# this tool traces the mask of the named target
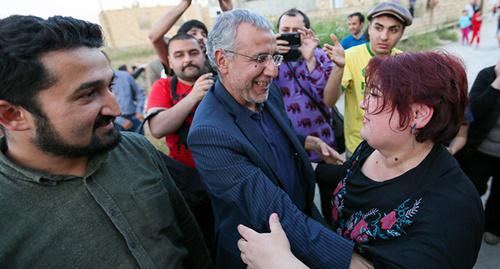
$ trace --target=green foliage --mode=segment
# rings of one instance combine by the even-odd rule
[[[404,51],[424,51],[429,50],[440,45],[439,40],[450,40],[456,42],[458,38],[456,33],[448,28],[441,28],[434,32],[420,35],[413,35],[402,41],[400,41],[397,47],[398,48]],[[312,19],[312,27],[320,41],[321,46],[325,43],[332,44],[330,37],[330,33],[334,33],[337,37],[339,41],[343,38],[350,34],[347,23],[347,19],[342,16],[339,16],[332,19],[318,18]]]
[[[450,40],[455,42],[459,40],[455,32],[450,30],[449,28],[440,28],[434,32],[418,35],[413,35],[402,41],[400,41],[396,47],[404,51],[427,51],[436,47],[440,46],[440,40]]]
[[[434,32],[430,32],[432,33],[428,33],[420,35],[413,35],[408,38],[398,43],[397,48],[403,51],[426,51],[438,46],[439,44],[438,39],[438,35]]]
[[[333,45],[333,42],[331,41],[330,34],[333,33],[336,35],[339,41],[343,38],[350,34],[348,27],[347,21],[347,17],[343,16],[338,16],[331,19],[322,17],[311,18],[311,27],[315,32],[320,41],[320,46],[326,43]],[[276,34],[278,31],[276,28],[278,17],[269,19],[275,28]]]
[[[335,34],[339,41],[350,34],[348,27],[347,20],[346,16],[338,16],[332,19],[322,18],[314,18],[310,21],[312,21],[312,29],[316,32],[316,36],[320,39],[320,46],[326,43],[333,45],[333,42],[331,41],[330,34],[333,33]]]
[[[129,64],[137,62],[141,63],[145,63],[149,61],[148,59],[153,59],[156,57],[156,53],[154,49],[150,44],[146,46],[132,48],[116,50],[107,49],[103,49],[113,62],[111,64],[113,69],[117,69],[120,65],[125,64]]]
[[[454,42],[457,42],[458,40],[457,33],[446,28],[439,28],[436,32],[436,33],[441,40],[450,40]]]

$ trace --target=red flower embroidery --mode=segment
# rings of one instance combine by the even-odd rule
[[[343,185],[342,181],[340,181],[335,190],[333,194],[336,195],[340,190],[343,186]]]
[[[360,237],[356,238],[356,242],[361,243],[369,242],[368,241],[368,236],[369,235],[365,234]]]
[[[337,196],[335,196],[334,199],[334,205],[332,209],[332,216],[334,221],[337,221],[338,217],[338,209],[339,201]]]
[[[381,219],[382,227],[382,229],[388,230],[389,229],[396,223],[397,219],[395,216],[395,211],[392,211],[392,212]]]
[[[368,225],[366,221],[365,220],[361,220],[361,221],[357,223],[353,230],[351,234],[351,239],[354,240],[356,239],[366,231],[367,231],[367,225]]]

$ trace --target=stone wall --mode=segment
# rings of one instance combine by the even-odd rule
[[[258,12],[264,16],[269,17],[279,15],[283,13],[291,8],[296,8],[304,12],[308,12],[316,10],[315,3],[317,0],[260,0],[233,0],[233,8],[244,8]]]
[[[161,16],[172,7],[159,6],[151,8],[134,8],[119,10],[112,10],[101,12],[100,20],[103,27],[108,47],[112,49],[119,49],[149,45],[148,32]],[[427,0],[416,0],[414,23],[405,32],[406,36],[427,31],[441,27],[448,23],[458,22],[461,12],[469,0],[438,0],[436,6],[427,7]],[[347,15],[354,12],[359,12],[366,14],[375,4],[384,1],[374,0],[342,0],[342,8],[330,9],[331,0],[315,0],[315,11],[308,11],[304,12],[313,20],[327,20],[340,16],[346,19]],[[194,3],[166,35],[173,36],[184,22],[191,19],[196,19],[206,23],[208,30],[213,25],[216,15],[208,12],[214,13],[217,7],[204,8]],[[263,0],[248,1],[232,0],[236,3],[243,3],[249,9],[261,13],[263,9],[270,10],[267,5],[254,5],[258,2],[263,3]],[[286,10],[293,7],[288,1],[282,0],[281,9]],[[298,4],[311,3],[311,0],[293,0]],[[275,15],[266,15],[275,21],[281,12],[277,11]],[[408,0],[400,0],[401,4],[408,8]],[[276,5],[279,0],[267,0],[269,4]],[[490,10],[488,2],[484,1],[485,6],[483,10]],[[218,1],[209,1],[213,5]]]
[[[104,11],[99,14],[99,18],[103,29],[106,40],[106,46],[112,49],[120,49],[150,45],[148,34],[153,25],[158,21],[160,17],[172,7],[158,6],[159,7],[141,8],[131,8],[119,10],[112,10]],[[167,34],[169,37],[174,36],[179,28],[184,22],[192,19],[196,19],[205,23],[209,30],[214,20],[210,17],[207,9],[195,3],[189,8]]]

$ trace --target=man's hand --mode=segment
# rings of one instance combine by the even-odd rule
[[[285,40],[277,39],[282,35],[278,33],[278,34],[275,35],[276,39],[277,47],[279,54],[283,55],[284,54],[288,53],[290,51],[290,47],[288,46],[289,42]]]
[[[194,83],[192,91],[188,95],[189,98],[193,98],[197,102],[201,101],[207,92],[208,90],[214,82],[212,79],[207,79],[213,75],[212,73],[208,73],[199,77]]]
[[[128,130],[132,128],[133,126],[133,122],[128,119],[126,119],[124,123],[121,126],[123,129]]]
[[[182,0],[180,4],[178,5],[183,4],[187,4],[187,6],[190,6],[192,2],[192,0]]]
[[[270,233],[263,233],[261,234],[243,225],[238,225],[238,231],[243,238],[238,241],[238,247],[241,252],[241,256],[242,260],[250,269],[255,268],[307,268],[304,264],[299,261],[292,253],[290,249],[290,245],[285,233],[281,226],[277,213],[272,213],[269,220]]]
[[[344,163],[346,159],[322,140],[320,138],[312,136],[310,136],[310,135],[306,137],[305,144],[304,148],[307,150],[314,150],[326,163],[331,164],[342,164]]]
[[[304,27],[303,29],[297,31],[300,33],[302,42],[301,47],[300,47],[303,59],[305,60],[309,68],[309,65],[311,62],[313,69],[316,62],[316,60],[314,56],[314,52],[315,48],[319,45],[319,40],[315,35],[314,30],[310,29]]]
[[[144,117],[143,113],[135,113],[135,118],[141,122],[143,122],[145,118]]]
[[[345,65],[345,52],[343,48],[339,42],[336,36],[332,33],[330,37],[334,45],[334,46],[328,44],[324,44],[323,50],[324,50],[326,54],[338,67],[343,68]]]
[[[232,0],[219,0],[219,4],[221,9],[223,12],[228,11],[233,9]]]

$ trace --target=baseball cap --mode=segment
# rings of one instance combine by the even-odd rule
[[[368,20],[371,21],[371,19],[382,15],[392,15],[400,21],[406,26],[411,26],[413,18],[409,11],[401,5],[393,2],[383,2],[376,5],[368,12],[367,17]]]

